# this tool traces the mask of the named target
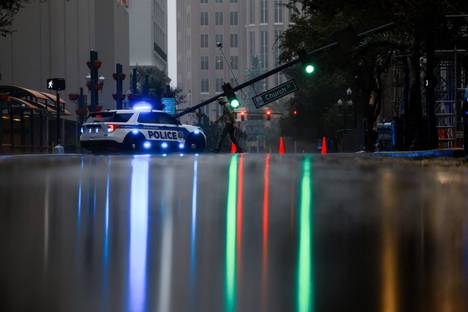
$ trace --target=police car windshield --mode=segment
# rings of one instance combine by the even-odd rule
[[[132,117],[133,113],[127,113],[107,112],[100,112],[96,113],[91,113],[86,122],[90,123],[91,122],[126,122]]]

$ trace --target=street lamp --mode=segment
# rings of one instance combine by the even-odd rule
[[[104,85],[105,77],[101,75],[100,77],[99,75],[98,82],[98,90],[102,90],[102,89]]]
[[[343,133],[344,133],[346,126],[346,108],[344,104],[344,101],[340,98],[339,100],[338,98],[337,104],[338,108],[342,110],[343,118]]]

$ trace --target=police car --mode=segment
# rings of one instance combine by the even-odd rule
[[[201,128],[189,125],[184,125],[170,115],[162,111],[155,110],[149,109],[119,110],[108,110],[100,112],[91,113],[81,129],[80,143],[82,147],[93,152],[112,151],[122,151],[141,152],[152,151],[165,153],[166,152],[202,152],[206,145],[206,137]]]

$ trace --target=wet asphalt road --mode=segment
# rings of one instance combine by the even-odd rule
[[[239,155],[150,157],[146,156],[33,156],[0,158],[0,311],[386,311],[468,311],[468,166],[447,162],[435,163],[416,161],[386,160],[349,156],[341,157],[258,155]]]

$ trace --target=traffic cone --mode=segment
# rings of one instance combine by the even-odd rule
[[[286,154],[285,153],[285,149],[284,140],[282,136],[280,138],[279,150],[279,154],[282,155]]]
[[[325,135],[322,140],[321,154],[324,155],[328,154],[327,153],[327,141]]]
[[[237,152],[237,148],[235,144],[233,142],[231,145],[231,153],[233,153],[233,154]]]

